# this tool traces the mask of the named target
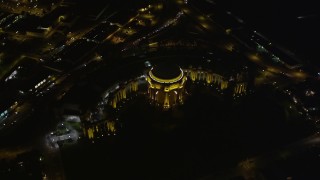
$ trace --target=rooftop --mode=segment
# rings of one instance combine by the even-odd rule
[[[180,67],[174,64],[166,63],[161,63],[163,64],[158,64],[151,69],[152,74],[156,77],[160,79],[173,79],[179,77],[181,73],[181,71]]]

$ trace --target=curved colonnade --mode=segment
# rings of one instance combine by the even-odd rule
[[[204,84],[210,87],[214,87],[220,95],[224,95],[227,90],[232,93],[230,95],[236,98],[246,95],[248,83],[246,81],[246,74],[242,72],[236,74],[230,77],[225,77],[216,73],[211,72],[211,70],[204,70],[200,68],[188,68],[186,69],[181,69],[181,73],[178,77],[166,82],[154,76],[151,71],[132,80],[115,84],[103,93],[102,98],[94,110],[88,113],[84,119],[83,126],[84,136],[93,141],[95,139],[107,136],[116,135],[121,125],[121,120],[118,119],[119,111],[125,104],[128,101],[139,95],[145,96],[149,101],[149,103],[161,108],[163,110],[171,108],[182,103],[186,97],[185,83],[190,83],[195,84],[199,83]]]

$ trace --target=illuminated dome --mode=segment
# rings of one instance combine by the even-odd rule
[[[183,76],[183,72],[181,68],[179,66],[171,64],[159,64],[152,68],[150,72],[149,71],[149,76],[154,80],[160,83],[173,83],[179,81]]]
[[[185,92],[184,88],[186,80],[187,79],[182,69],[178,66],[171,64],[160,64],[153,67],[149,72],[147,77],[148,85],[148,94],[150,99],[153,103],[166,109],[167,109],[175,105],[183,102]]]

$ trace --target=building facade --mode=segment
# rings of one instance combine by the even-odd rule
[[[152,68],[148,73],[147,77],[148,87],[148,91],[147,93],[149,98],[152,103],[164,109],[168,109],[178,104],[182,104],[184,100],[185,94],[185,85],[187,78],[185,74],[181,68],[177,66],[170,65],[164,64],[166,65],[158,65]]]

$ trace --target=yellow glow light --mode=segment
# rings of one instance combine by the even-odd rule
[[[180,72],[179,76],[171,79],[165,79],[159,78],[153,75],[152,71],[153,67],[149,72],[149,74],[150,78],[151,78],[155,81],[161,83],[174,83],[181,80],[183,78],[184,74],[183,70],[180,68]]]
[[[261,61],[259,57],[257,55],[253,54],[251,54],[250,56],[249,54],[249,59],[255,61]]]

